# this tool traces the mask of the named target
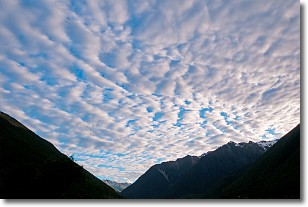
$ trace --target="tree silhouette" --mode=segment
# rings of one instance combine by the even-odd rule
[[[74,156],[73,154],[68,157],[73,161],[75,161]]]

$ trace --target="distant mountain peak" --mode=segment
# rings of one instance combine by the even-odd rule
[[[264,140],[257,142],[258,145],[266,150],[263,156],[248,169],[233,180],[229,181],[223,185],[213,194],[208,194],[206,198],[215,198],[217,199],[226,198],[230,199],[235,198],[258,199],[262,198],[265,199],[301,199],[301,177],[300,162],[301,158],[300,135],[300,125],[298,125],[281,138],[269,141]]]
[[[223,181],[223,179],[229,176],[238,174],[240,172],[248,166],[256,161],[260,156],[266,152],[269,146],[273,145],[273,142],[264,141],[259,143],[250,141],[248,142],[235,143],[234,141],[230,141],[214,150],[206,152],[200,156],[194,156],[188,155],[184,157],[171,161],[164,162],[160,164],[156,164],[148,169],[137,181],[121,192],[121,195],[128,198],[178,198],[192,194],[196,194],[204,192],[214,186]]]
[[[115,191],[120,192],[126,188],[130,185],[132,184],[130,183],[123,182],[123,183],[110,180],[106,179],[105,180],[101,180],[105,183],[114,189]]]
[[[270,141],[264,140],[257,142],[250,141],[246,142],[238,142],[238,143],[233,141],[229,141],[229,142],[219,147],[220,148],[224,147],[228,147],[233,146],[243,148],[248,145],[255,144],[253,145],[258,145],[263,148],[262,149],[266,151],[267,150],[272,146],[279,140],[277,139],[273,140],[268,140]],[[207,152],[202,154],[199,158],[203,157],[213,152],[214,151],[209,151]]]
[[[257,142],[258,145],[267,150],[268,149],[274,145],[279,139],[275,139],[275,140],[266,141],[264,140]]]

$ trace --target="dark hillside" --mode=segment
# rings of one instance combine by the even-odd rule
[[[127,198],[194,198],[200,194],[204,194],[209,192],[218,185],[222,183],[226,179],[231,176],[235,176],[241,173],[245,169],[255,162],[266,150],[266,148],[264,148],[257,143],[252,142],[246,143],[238,143],[230,142],[209,153],[207,153],[200,157],[192,156],[187,156],[183,158],[180,158],[175,161],[164,162],[151,167],[139,178],[131,185],[122,191],[120,194]]]
[[[280,199],[278,198],[300,199],[300,125],[296,126],[296,127],[283,137],[271,148],[246,172],[232,183],[223,188],[221,194],[221,198],[275,198]]]
[[[16,120],[5,113],[0,112],[0,160],[1,164],[0,173],[0,194],[1,198],[11,199],[24,198],[120,198],[120,196],[110,187],[91,174],[59,151],[50,143],[38,136]]]

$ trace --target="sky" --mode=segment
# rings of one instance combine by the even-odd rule
[[[133,182],[152,165],[190,155],[198,156],[231,141],[240,142],[278,139],[300,122],[300,2],[293,0],[138,0],[101,0],[81,1],[52,0],[32,1],[0,0],[0,110],[11,115],[39,135],[52,143],[63,153],[74,156],[76,162],[101,179],[108,179],[120,182]]]

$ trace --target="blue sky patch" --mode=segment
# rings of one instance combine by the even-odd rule
[[[178,114],[178,119],[176,124],[173,125],[180,127],[182,126],[181,120],[182,121],[184,117],[184,113],[188,111],[191,111],[182,107],[179,108],[180,112]]]
[[[158,121],[160,117],[161,118],[164,114],[163,112],[157,112],[154,114],[153,121]]]
[[[105,88],[103,92],[103,103],[107,103],[111,100],[113,99],[113,94],[112,96],[113,89],[111,88]]]
[[[199,111],[200,113],[199,112],[200,118],[206,118],[205,114],[208,112],[212,112],[213,110],[213,108],[209,107],[207,108],[203,108]]]
[[[84,82],[86,81],[86,77],[83,70],[77,67],[78,66],[75,66],[71,67],[71,71],[76,77],[78,82],[79,81]]]
[[[266,132],[272,135],[276,135],[276,133],[274,128],[270,128],[264,131],[266,131]]]
[[[228,120],[230,120],[230,116],[225,112],[221,112],[220,115],[223,116],[224,120],[225,121],[227,125],[231,125],[232,123],[233,122]]]
[[[190,105],[191,103],[191,101],[186,100],[184,101],[186,105]]]
[[[153,107],[147,107],[146,109],[148,110],[146,111],[150,113],[153,112]]]

